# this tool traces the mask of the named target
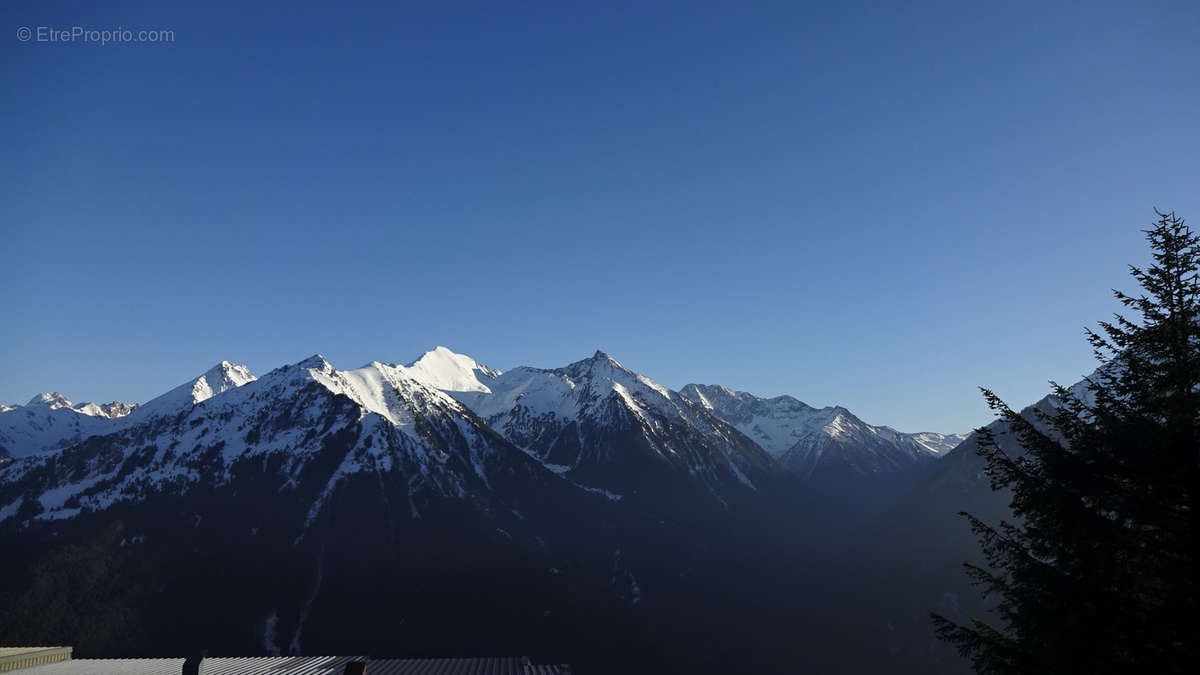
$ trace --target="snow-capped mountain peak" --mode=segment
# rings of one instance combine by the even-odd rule
[[[374,413],[387,420],[395,427],[404,428],[411,425],[412,419],[409,409],[399,400],[399,392],[406,390],[411,381],[401,369],[377,361],[356,369],[340,371],[322,360],[320,365],[310,359],[301,364],[311,366],[306,369],[314,380],[336,394],[346,395],[367,412]]]
[[[623,369],[624,367],[618,362],[604,351],[598,348],[594,353],[590,360],[594,362],[608,364]]]
[[[106,404],[98,404],[90,402],[74,407],[76,411],[89,416],[115,419],[126,416],[136,408],[137,404],[130,405],[119,401],[113,401]]]
[[[912,440],[922,446],[929,451],[939,456],[944,455],[956,447],[968,438],[969,434],[958,433],[950,434],[944,434],[933,432],[917,432],[908,435]]]
[[[461,383],[444,390],[484,420],[499,434],[558,474],[588,490],[599,490],[613,499],[650,487],[655,481],[693,481],[705,487],[720,503],[737,490],[753,489],[778,469],[762,451],[701,407],[647,377],[629,369],[599,349],[592,356],[556,369],[520,367],[501,373],[481,373],[475,362],[463,357],[461,374],[473,373],[481,386],[463,387]]]
[[[169,391],[134,409],[125,419],[139,421],[158,416],[176,414],[223,393],[240,387],[256,379],[247,367],[226,361],[222,361],[195,379],[180,385]]]
[[[469,358],[442,347],[429,352],[409,366],[396,365],[375,361],[357,369],[339,370],[318,354],[291,366],[274,371],[269,375],[273,380],[281,377],[290,378],[287,388],[292,391],[313,381],[332,393],[346,396],[360,407],[363,415],[374,414],[387,421],[391,426],[416,439],[421,435],[414,427],[415,418],[435,411],[455,413],[465,411],[465,406],[437,385],[461,387],[466,392],[488,391],[474,376],[490,377],[496,372],[479,365]],[[294,374],[298,369],[302,375]]]
[[[688,384],[679,391],[682,396],[704,407],[734,426],[760,445],[772,455],[778,457],[792,446],[806,433],[831,421],[832,415],[820,416],[820,411],[790,396],[783,396],[767,399],[719,385],[706,385]]]
[[[332,369],[331,364],[326,360],[324,356],[318,353],[308,357],[293,365],[293,367],[309,370],[327,371]]]
[[[593,390],[603,389],[627,394],[642,393],[644,401],[656,400],[660,403],[670,402],[673,393],[667,388],[645,376],[629,369],[603,351],[598,349],[591,358],[572,363],[556,371],[564,374],[577,383],[589,383]]]
[[[404,367],[409,376],[437,389],[446,391],[465,392],[471,391],[488,393],[490,390],[483,380],[489,380],[501,375],[501,371],[494,370],[480,364],[468,356],[456,353],[445,347],[439,346],[422,355],[420,358]]]
[[[193,383],[192,392],[192,400],[193,404],[202,402],[215,395],[236,387],[241,386],[256,379],[246,366],[233,364],[228,361],[223,361],[204,374]]]
[[[76,405],[65,396],[57,392],[45,392],[35,396],[24,406],[14,406],[0,405],[0,413],[22,408],[27,411],[44,410],[66,410],[93,417],[111,418],[115,419],[126,415],[138,406],[115,401],[105,404],[98,404],[89,402]]]
[[[590,358],[584,359],[570,364],[563,368],[564,371],[580,373],[590,371],[619,371],[627,373],[633,373],[620,363],[603,351],[598,349]]]
[[[28,408],[37,407],[41,407],[53,410],[64,408],[74,408],[73,403],[63,395],[57,392],[46,392],[36,395],[24,406]]]
[[[7,455],[19,457],[68,446],[91,435],[103,433],[135,407],[115,401],[103,406],[91,403],[76,406],[62,394],[55,392],[47,392],[34,397],[24,406],[0,406],[0,457]]]
[[[867,475],[898,470],[943,454],[963,440],[966,435],[925,432],[913,434],[900,432],[890,427],[868,425],[843,406],[814,408],[790,396],[781,396],[769,399],[715,385],[689,385],[680,390],[681,395],[707,408],[755,441],[789,468],[803,477],[819,476],[827,468]]]

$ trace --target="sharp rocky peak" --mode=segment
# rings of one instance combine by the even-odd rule
[[[99,404],[91,402],[81,404],[71,409],[77,412],[89,416],[116,419],[128,415],[136,406],[117,401],[113,401],[106,404]]]
[[[138,407],[138,404],[129,404],[119,401],[114,401],[104,404],[99,404],[98,407],[106,417],[115,418],[126,416],[131,412]]]
[[[590,373],[596,373],[606,371],[615,371],[632,375],[632,372],[599,348],[592,357],[572,363],[561,369],[574,376]]]
[[[198,403],[230,389],[241,386],[256,379],[246,366],[234,364],[228,361],[222,361],[208,371],[194,382],[192,389],[192,395],[193,403]]]
[[[295,367],[303,369],[315,369],[324,371],[333,369],[332,367],[322,354],[317,353],[295,364]]]

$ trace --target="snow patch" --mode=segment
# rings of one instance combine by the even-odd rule
[[[0,523],[7,519],[15,516],[20,509],[24,502],[24,497],[18,497],[15,501],[0,509]]]
[[[623,497],[623,495],[617,494],[607,490],[588,486],[577,483],[571,483],[575,486],[587,492],[596,494],[600,494],[612,501],[620,501]]]

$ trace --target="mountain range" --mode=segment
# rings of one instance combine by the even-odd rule
[[[676,393],[626,368],[599,350],[593,357],[556,369],[521,367],[504,373],[479,364],[469,357],[438,346],[407,366],[387,366],[377,362],[349,373],[361,373],[370,368],[390,368],[392,373],[447,393],[487,420],[492,428],[561,473],[568,465],[579,474],[604,464],[571,452],[577,445],[594,446],[581,436],[571,441],[566,430],[579,431],[607,426],[623,411],[647,423],[646,437],[662,432],[667,419],[691,427],[701,424],[701,433],[720,438],[725,431],[714,427],[715,422],[732,426],[789,469],[805,478],[818,478],[837,467],[863,475],[901,470],[944,453],[966,437],[962,434],[902,433],[889,427],[868,425],[840,406],[815,409],[789,396],[766,399],[718,386],[689,384]],[[225,362],[145,404],[73,404],[60,393],[41,393],[25,405],[0,405],[0,453],[19,458],[66,447],[92,435],[101,435],[184,409],[255,380],[247,367]],[[368,410],[380,413],[387,405],[374,393],[360,393],[355,399]]]
[[[841,406],[814,408],[790,396],[782,396],[766,399],[717,385],[688,384],[680,392],[683,397],[711,411],[759,444],[786,467],[804,479],[827,482],[854,476],[888,474],[906,470],[944,454],[965,440],[966,434],[916,433],[901,433],[890,427],[868,425]]]
[[[791,397],[762,398],[716,385],[689,384],[676,392],[626,368],[603,352],[559,368],[518,367],[502,373],[440,346],[405,366],[376,362],[342,371],[318,355],[257,377],[228,361],[144,404],[74,405],[62,395],[46,394],[0,412],[0,445],[11,458],[0,461],[0,546],[13,553],[0,562],[1,641],[67,639],[93,655],[195,648],[193,635],[205,635],[206,646],[265,653],[386,650],[399,656],[493,646],[604,669],[621,667],[614,639],[650,663],[703,672],[756,661],[767,673],[802,656],[805,663],[845,664],[823,628],[797,634],[793,628],[862,604],[829,596],[840,573],[834,540],[871,526],[866,520],[964,453],[961,434],[909,433],[867,424],[842,407],[813,408]],[[697,630],[727,636],[723,641],[695,645]],[[875,509],[848,508],[869,501]]]

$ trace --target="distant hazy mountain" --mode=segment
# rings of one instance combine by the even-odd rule
[[[849,477],[883,475],[906,471],[946,453],[966,438],[965,434],[903,433],[889,427],[868,425],[841,406],[814,408],[790,396],[767,399],[716,385],[689,384],[680,391],[682,396],[706,408],[758,443],[786,467],[804,479],[830,484]]]
[[[77,406],[61,394],[53,391],[36,395],[26,405],[0,406],[0,456],[20,457],[39,452],[65,447],[112,427],[112,422],[129,414],[135,407],[116,401],[106,404],[85,403]]]
[[[128,404],[116,401],[101,405],[90,403],[75,406],[64,396],[56,392],[41,393],[24,406],[0,406],[0,452],[6,451],[10,456],[19,457],[67,447],[93,435],[103,435],[138,424],[156,416],[174,414],[215,395],[254,380],[247,367],[222,362],[199,377],[164,394],[144,405]]]
[[[969,670],[950,646],[932,639],[928,612],[933,610],[962,622],[986,609],[978,587],[970,585],[961,563],[985,564],[977,539],[960,513],[965,511],[993,525],[1012,518],[1009,491],[992,491],[984,460],[977,453],[977,434],[973,434],[930,468],[918,483],[879,517],[854,534],[852,548],[840,555],[847,563],[846,576],[856,591],[870,594],[876,601],[854,619],[867,622],[848,631],[886,628],[887,649],[871,667],[895,667],[914,671],[965,673]],[[1018,456],[1024,452],[1006,422],[998,419],[987,425],[1007,454]],[[1023,409],[1020,414],[1041,426],[1033,415],[1035,409],[1052,414],[1061,404],[1052,394]],[[1085,379],[1069,389],[1086,402],[1093,401]]]

